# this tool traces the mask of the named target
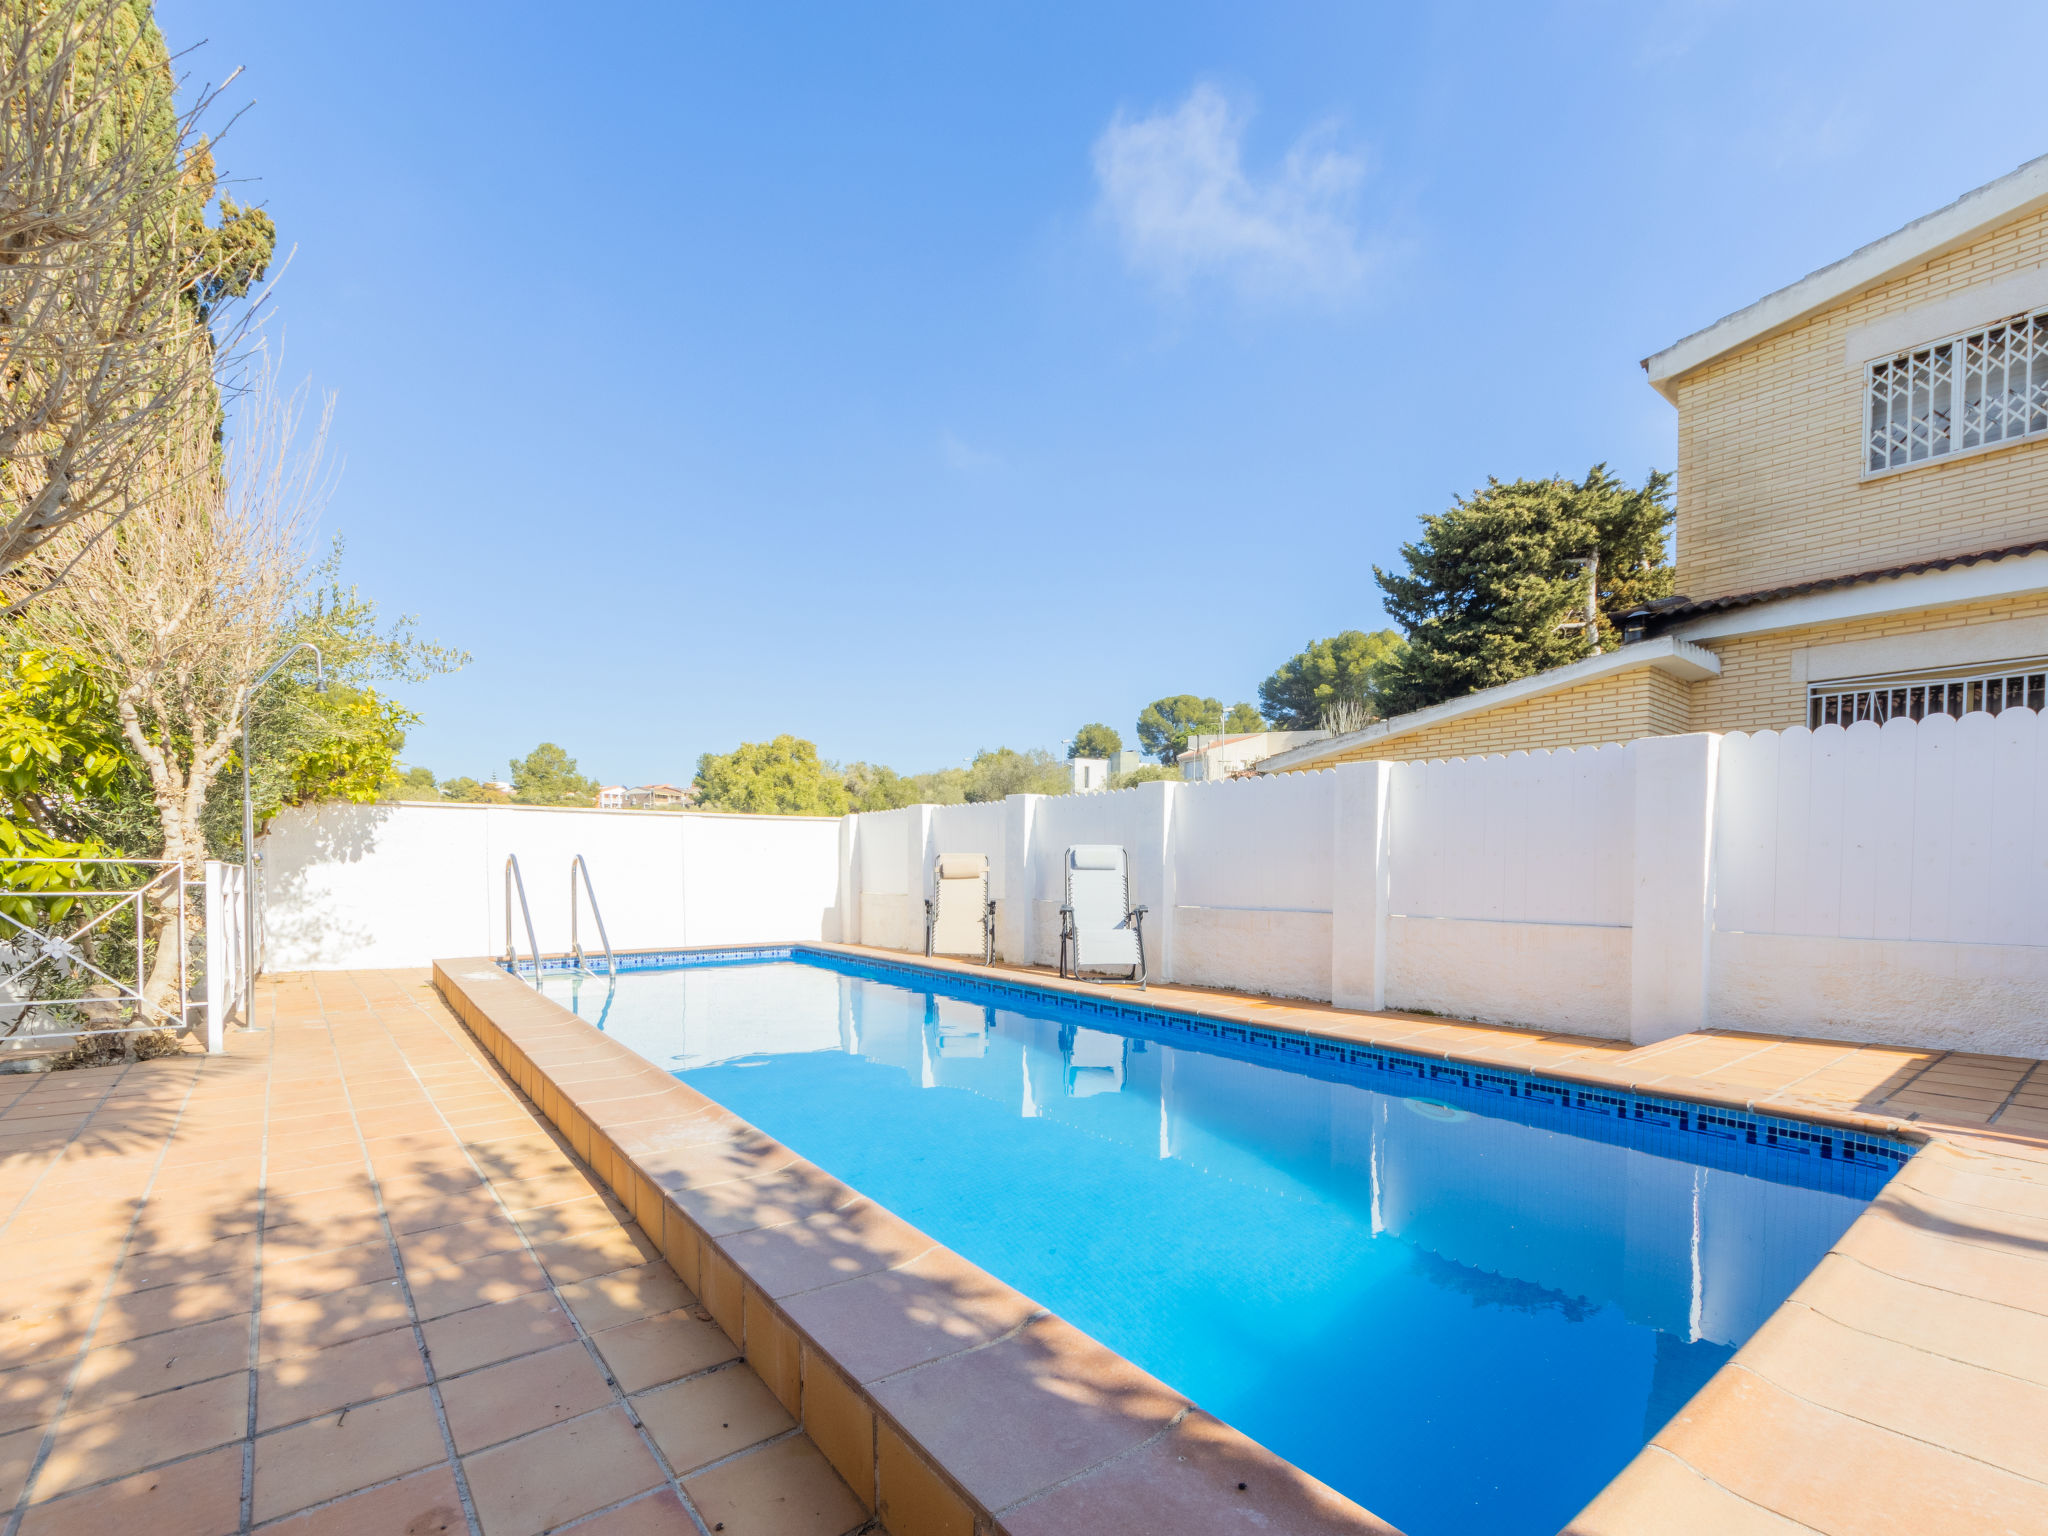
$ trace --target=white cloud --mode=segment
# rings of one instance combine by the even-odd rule
[[[1134,119],[1119,111],[1093,148],[1100,212],[1115,231],[1129,265],[1173,290],[1213,274],[1251,294],[1337,297],[1355,290],[1368,274],[1372,257],[1358,226],[1355,201],[1367,167],[1361,155],[1331,146],[1327,129],[1302,135],[1269,176],[1249,174],[1243,162],[1243,133],[1250,113],[1204,82],[1172,111]]]

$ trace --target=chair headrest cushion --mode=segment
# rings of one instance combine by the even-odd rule
[[[938,860],[938,878],[943,880],[964,879],[979,879],[985,876],[988,870],[988,857],[981,854],[954,854],[940,856]]]
[[[1120,846],[1108,845],[1077,845],[1069,849],[1070,867],[1077,870],[1122,870],[1124,863],[1124,850]]]

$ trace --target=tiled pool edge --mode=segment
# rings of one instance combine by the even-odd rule
[[[894,1536],[1057,1536],[1087,1508],[1089,1528],[1112,1536],[1119,1507],[1149,1524],[1165,1501],[1186,1510],[1174,1526],[1193,1535],[1255,1513],[1259,1525],[1290,1532],[1398,1536],[1394,1528],[1187,1401],[1096,1341],[797,1157],[741,1119],[482,958],[435,961],[434,983],[454,1013],[605,1182],[856,1494]],[[1037,1451],[1044,1480],[985,1500],[973,1490],[986,1471],[931,1444],[931,1425],[910,1423],[920,1375],[1004,1350],[1018,1390],[977,1402],[973,1443],[1008,1445],[1020,1467]],[[897,1369],[865,1372],[849,1364],[858,1317],[835,1320],[811,1305],[800,1319],[785,1303],[903,1272],[915,1263],[922,1288],[913,1306],[960,1302],[952,1315],[912,1323],[927,1335]],[[772,1275],[824,1274],[844,1262],[857,1272],[796,1290],[773,1286]],[[1061,1391],[1031,1393],[1051,1375]],[[977,1373],[1000,1384],[1002,1368]]]

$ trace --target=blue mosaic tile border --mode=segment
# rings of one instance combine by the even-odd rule
[[[1522,1071],[1202,1015],[1123,998],[1076,994],[1035,984],[792,944],[743,948],[657,951],[619,957],[619,972],[793,960],[858,977],[891,981],[972,1001],[1003,1000],[1095,1018],[1121,1033],[1347,1084],[1440,1101],[1450,1106],[1753,1176],[1869,1199],[1918,1148],[1899,1140],[1834,1125],[1611,1087],[1581,1084]],[[574,972],[571,962],[547,960],[543,973]]]
[[[1918,1149],[1905,1142],[1817,1122],[1545,1077],[1536,1074],[1199,1015],[1111,997],[1105,998],[892,961],[798,948],[800,960],[850,974],[907,980],[927,991],[937,980],[949,994],[1014,1000],[1097,1017],[1123,1032],[1350,1084],[1439,1099],[1446,1104],[1712,1166],[1868,1199]]]
[[[621,974],[633,971],[660,970],[710,965],[757,963],[792,959],[794,950],[792,945],[738,947],[715,949],[677,949],[623,953],[616,956],[616,970]],[[581,969],[572,958],[543,956],[540,969],[543,975],[574,974]],[[586,951],[586,963],[599,975],[603,975],[603,957],[601,951],[594,955]],[[520,960],[516,967],[516,974],[529,978],[535,970],[531,960]],[[514,969],[502,959],[498,959],[499,968]]]

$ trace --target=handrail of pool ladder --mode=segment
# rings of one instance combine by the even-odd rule
[[[578,968],[591,975],[578,935],[578,894],[577,875],[581,872],[583,893],[588,897],[598,929],[607,964],[607,976],[616,977],[615,957],[594,891],[586,860],[579,854],[572,857],[569,875],[570,883],[571,933],[572,951]]]
[[[533,958],[534,972],[533,981],[537,991],[542,986],[541,959],[523,886],[523,879],[515,855],[508,855],[505,876],[505,893],[506,961],[516,979],[517,960],[513,939],[512,904],[515,887]]]

